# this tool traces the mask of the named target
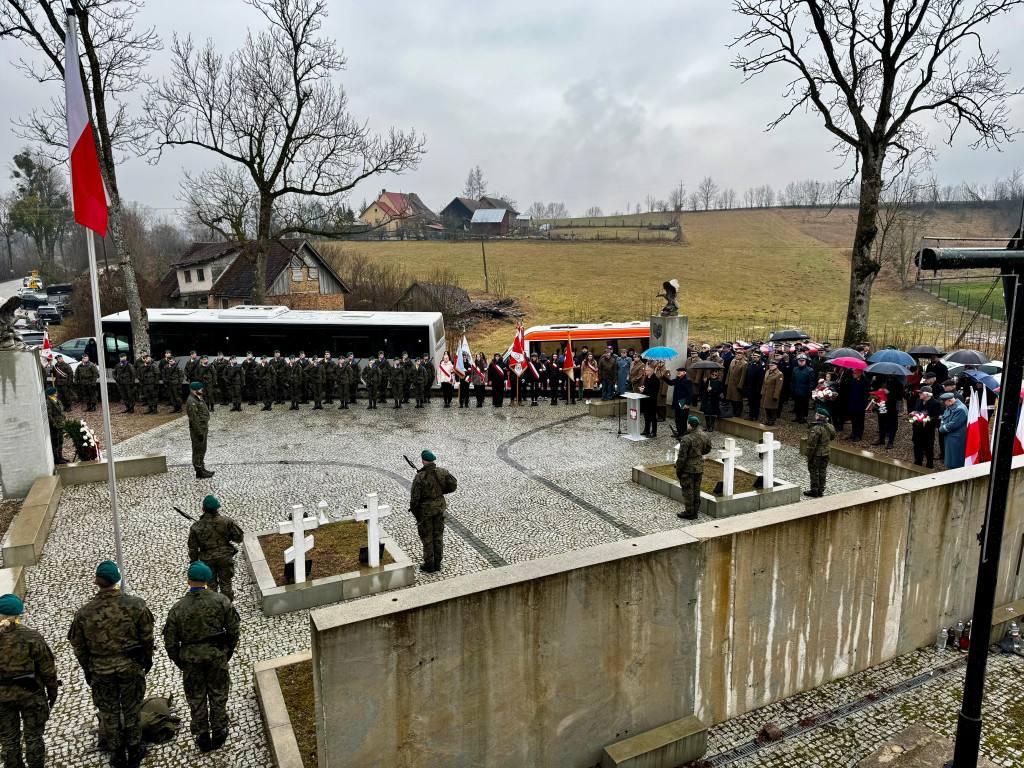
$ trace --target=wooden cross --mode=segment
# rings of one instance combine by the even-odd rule
[[[774,485],[774,452],[781,449],[781,443],[774,439],[774,434],[771,432],[764,432],[762,442],[756,446],[757,453],[761,455],[762,465],[762,469],[763,489],[770,490]]]
[[[279,534],[292,534],[293,545],[284,551],[285,563],[294,562],[294,584],[304,583],[306,579],[305,564],[305,555],[314,545],[314,539],[312,535],[304,536],[305,531],[317,528],[320,523],[316,517],[305,517],[305,507],[301,505],[292,505],[292,520],[279,523]]]
[[[373,567],[378,567],[380,563],[379,552],[379,518],[390,515],[392,509],[387,505],[378,505],[378,493],[368,493],[366,497],[367,501],[365,506],[355,511],[354,520],[367,522],[368,547],[368,566]]]
[[[718,451],[718,457],[723,463],[723,488],[722,492],[724,496],[731,496],[734,492],[734,483],[735,461],[737,458],[743,455],[742,449],[737,449],[735,438],[725,438],[724,442],[725,448]]]

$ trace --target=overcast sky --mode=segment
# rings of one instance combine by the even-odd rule
[[[469,168],[481,165],[490,192],[512,196],[522,210],[535,201],[563,201],[575,215],[594,204],[609,212],[640,202],[649,193],[664,199],[681,180],[691,192],[704,174],[742,194],[745,187],[809,178],[837,178],[840,158],[830,152],[832,143],[815,114],[796,114],[770,134],[763,129],[786,105],[781,95],[788,72],[780,71],[748,83],[728,64],[735,54],[726,46],[745,26],[727,2],[556,0],[483,5],[462,0],[392,0],[387,4],[332,1],[324,30],[345,50],[349,67],[341,76],[354,114],[377,130],[414,127],[427,136],[427,153],[417,171],[365,182],[351,194],[353,208],[385,188],[416,192],[436,211],[461,191]],[[238,0],[148,0],[138,22],[155,26],[168,43],[172,32],[213,39],[225,53],[241,45],[247,25],[260,26],[262,17]],[[153,168],[142,160],[128,161],[118,172],[123,196],[157,208],[175,209],[181,172],[214,164],[212,154],[178,148]],[[952,148],[941,144],[935,170],[946,184],[967,179],[986,183],[1024,163],[1024,142],[1019,141],[1000,152],[969,149],[966,132]],[[59,93],[60,84],[37,85],[9,66],[1,68],[0,155],[5,163],[25,143],[14,134],[9,121]],[[1012,69],[1011,84],[1024,83],[1024,47],[1019,44],[1024,12],[985,29],[988,50],[1001,49],[1000,63]],[[167,52],[155,55],[149,68],[155,77],[167,72]],[[1014,101],[1013,124],[1024,127],[1024,99]],[[0,45],[4,61],[22,54],[13,42]]]

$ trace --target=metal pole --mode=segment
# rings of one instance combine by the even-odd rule
[[[1022,284],[1024,269],[1016,267],[1003,279],[1008,318],[1003,371],[996,417],[995,448],[990,470],[985,520],[981,535],[982,543],[972,620],[974,635],[971,640],[953,761],[945,765],[955,768],[977,768],[982,722],[982,705],[990,635],[999,573],[999,567],[1015,435],[1022,382],[1024,378],[1024,290]]]
[[[122,536],[120,524],[115,468],[113,437],[111,426],[106,370],[106,346],[101,323],[101,310],[94,237],[93,230],[85,229],[88,247],[90,279],[93,307],[93,319],[96,337],[100,385],[101,406],[103,417],[107,455],[108,476],[115,545],[115,558],[118,568],[122,575],[121,589],[126,590],[126,581],[122,548]]]

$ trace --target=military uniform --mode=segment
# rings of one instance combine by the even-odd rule
[[[201,365],[197,372],[198,376],[197,380],[203,384],[203,398],[210,412],[213,412],[215,407],[215,393],[217,392],[218,380],[218,374],[216,368],[207,362]]]
[[[432,461],[418,471],[413,481],[411,492],[410,509],[417,523],[417,530],[423,546],[423,570],[427,572],[440,571],[443,552],[444,513],[447,507],[444,495],[457,489],[456,479],[447,470],[437,467]]]
[[[823,497],[827,478],[827,468],[830,458],[830,445],[836,434],[836,428],[827,420],[817,422],[811,427],[807,442],[808,471],[810,476],[810,490],[804,494],[813,497]]]
[[[230,684],[228,663],[239,641],[240,619],[232,603],[223,595],[206,588],[193,588],[171,607],[163,631],[163,641],[168,656],[182,672],[184,692],[191,712],[190,731],[201,739],[196,742],[203,749],[204,736],[212,731],[215,741],[210,748],[223,744],[228,726],[227,703]]]
[[[424,407],[425,398],[424,389],[424,364],[417,360],[413,365],[411,385],[410,389],[412,397],[415,399],[415,408],[420,408]]]
[[[263,410],[267,411],[272,410],[272,404],[275,398],[277,389],[276,376],[276,370],[270,362],[264,359],[256,366],[254,370],[259,389],[259,395],[264,403]]]
[[[74,372],[68,363],[61,358],[55,360],[53,367],[54,385],[57,391],[64,412],[70,411],[73,400],[74,380]]]
[[[193,353],[185,364],[184,369],[186,381],[190,383],[193,381],[199,380],[197,371],[201,368],[201,358],[194,353]]]
[[[361,372],[359,364],[354,358],[354,354],[350,353],[347,359],[348,367],[347,367],[349,379],[349,404],[356,404]]]
[[[179,366],[175,358],[172,358],[172,362],[163,369],[163,378],[167,392],[168,402],[173,408],[174,413],[182,413],[182,386],[184,378],[184,372]]]
[[[335,368],[335,386],[339,399],[339,409],[348,409],[349,404],[350,386],[350,378],[353,365],[346,360],[343,357]]]
[[[712,450],[710,437],[693,425],[680,439],[679,452],[675,464],[676,475],[682,489],[683,511],[677,516],[687,519],[696,519],[699,513],[701,500],[700,494],[704,467],[704,456]]]
[[[87,405],[86,411],[95,411],[96,405],[99,398],[98,384],[99,374],[98,366],[91,361],[84,361],[75,369],[75,382],[79,396]]]
[[[340,372],[339,366],[335,360],[329,356],[330,352],[326,352],[321,364],[324,370],[324,393],[323,402],[328,405],[333,404],[333,400],[337,394],[339,376]]]
[[[62,464],[66,463],[62,455],[62,450],[65,436],[64,427],[64,417],[63,410],[57,402],[55,394],[52,396],[45,396],[53,459],[55,464]]]
[[[288,396],[288,379],[287,370],[288,364],[286,359],[280,356],[279,352],[275,351],[275,355],[271,360],[269,364],[273,369],[274,373],[276,404],[284,404]]]
[[[293,359],[288,361],[288,367],[286,374],[289,384],[289,390],[292,403],[289,410],[299,410],[299,405],[303,398],[304,373],[301,364],[296,360]]]
[[[300,395],[299,400],[301,404],[308,404],[310,397],[310,382],[307,375],[308,368],[313,364],[310,358],[306,357],[304,353],[300,351],[300,355],[296,360],[296,364],[303,374],[299,384],[300,390]],[[296,399],[293,392],[293,400]]]
[[[402,381],[401,394],[402,395],[401,402],[406,404],[410,402],[413,382],[417,372],[416,366],[413,360],[409,358],[406,354],[403,354],[403,358],[400,364],[401,369],[404,373],[404,377]]]
[[[153,649],[153,616],[142,598],[125,594],[115,588],[101,590],[76,612],[68,635],[68,639],[83,670],[87,684],[91,686],[93,702],[98,711],[100,745],[118,753],[123,748],[127,748],[129,755],[141,748],[140,710],[145,696],[146,674],[152,665]]]
[[[243,394],[250,406],[256,405],[259,394],[258,380],[256,369],[259,364],[257,360],[252,356],[252,353],[248,353],[246,358],[241,364],[243,376]]]
[[[151,360],[142,364],[137,371],[137,376],[139,380],[139,388],[141,400],[147,407],[147,413],[153,413],[157,412],[159,393],[159,384],[160,376],[158,367]]]
[[[437,377],[437,370],[435,366],[428,356],[424,354],[424,358],[420,367],[420,372],[423,388],[423,397],[425,405],[431,403],[431,394],[433,385]]]
[[[229,366],[229,360],[219,352],[217,358],[210,364],[216,373],[216,378],[213,383],[211,390],[207,394],[209,395],[211,403],[219,401],[223,406],[229,404],[229,394],[227,390],[225,378],[225,371]]]
[[[0,627],[0,753],[4,766],[23,768],[43,768],[45,757],[43,737],[51,706],[56,701],[58,685],[53,653],[40,633],[11,619],[6,627]],[[22,751],[22,735],[24,735],[24,755]]]
[[[326,369],[322,363],[318,361],[313,361],[305,371],[305,377],[308,382],[308,390],[314,404],[313,410],[323,410],[323,400],[326,378]]]
[[[376,404],[378,397],[380,376],[379,378],[378,365],[375,360],[370,360],[361,373],[361,377],[367,388],[368,404],[367,409],[376,409]]]
[[[188,538],[188,552],[190,562],[202,561],[212,570],[212,577],[209,581],[209,588],[224,594],[230,601],[235,600],[232,585],[234,573],[234,558],[238,550],[233,544],[243,541],[243,531],[236,522],[214,510],[204,508],[200,519],[191,525]]]
[[[207,443],[210,415],[210,411],[205,402],[192,390],[190,394],[186,406],[189,423],[189,429],[192,447],[192,462],[198,478],[213,476],[205,467],[205,456],[207,448]]]
[[[392,391],[392,395],[395,401],[394,408],[401,408],[401,404],[408,401],[407,394],[409,387],[409,379],[410,367],[415,374],[415,368],[410,364],[407,368],[405,359],[404,361],[395,361],[394,367],[390,371],[390,383]]]
[[[229,399],[232,404],[231,411],[241,411],[242,391],[244,384],[244,373],[243,368],[236,362],[230,363],[224,367],[223,372],[218,371],[218,375],[223,377],[222,379],[223,389],[226,394],[225,404]]]
[[[134,368],[126,359],[122,359],[114,369],[113,373],[113,377],[118,388],[120,398],[125,407],[125,413],[134,413],[134,407],[136,394],[135,385],[135,380],[136,376]]]
[[[165,372],[171,361],[176,359],[168,349],[157,365],[158,369],[159,377],[161,384],[161,394],[167,401],[173,408],[173,404],[170,400],[170,388],[165,377]]]

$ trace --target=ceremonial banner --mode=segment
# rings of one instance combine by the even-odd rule
[[[979,426],[979,463],[984,462],[988,462],[992,460],[992,440],[994,440],[994,434],[990,435],[989,430],[987,395],[987,388],[983,385],[981,391],[981,398],[979,408],[978,420]]]
[[[86,98],[81,78],[76,29],[69,17],[66,36],[65,64],[66,111],[74,213],[75,221],[102,236],[106,236],[108,221],[108,201],[101,173],[92,126],[89,120]]]
[[[568,378],[574,381],[574,367],[575,369],[571,344],[571,334],[567,333],[567,343],[563,366],[563,371]]]
[[[525,328],[521,325],[516,328],[516,334],[510,355],[510,368],[518,376],[522,375],[526,363],[525,352]]]
[[[972,466],[980,463],[980,446],[982,442],[989,444],[986,438],[983,442],[981,438],[979,416],[978,397],[976,392],[971,398],[968,410],[968,422],[966,434],[965,466]]]

